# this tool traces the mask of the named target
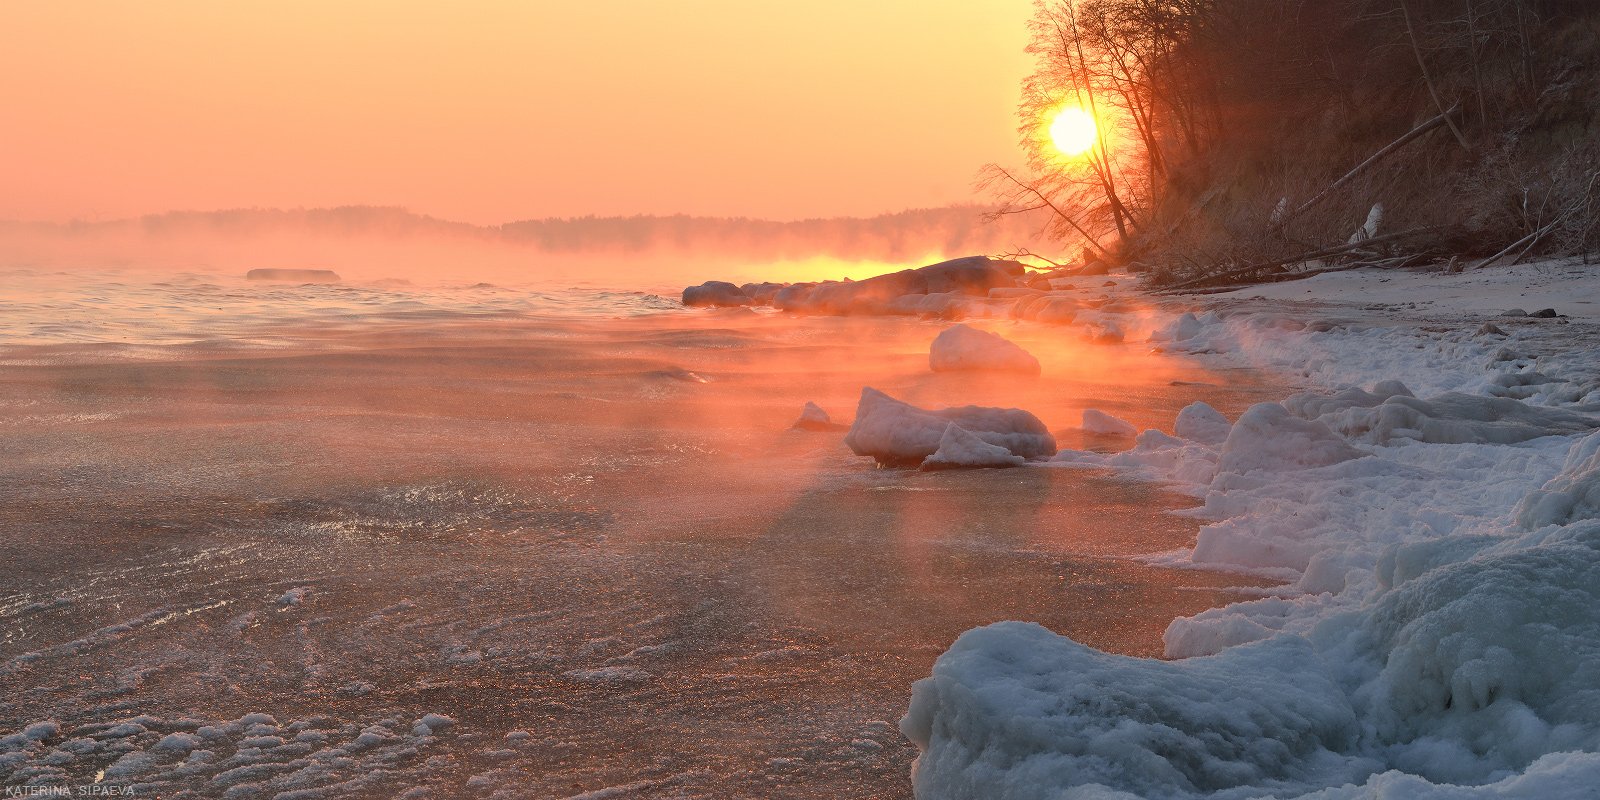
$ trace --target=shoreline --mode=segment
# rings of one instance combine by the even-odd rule
[[[1595,325],[1600,269],[1563,261],[1457,274],[1362,269],[1196,297],[1146,294],[1167,323],[1154,331],[1159,348],[1212,364],[1246,365],[1275,373],[1306,391],[1247,410],[1225,437],[1203,442],[1150,430],[1131,450],[1113,454],[1065,451],[1058,459],[1188,491],[1204,503],[1193,514],[1205,523],[1195,547],[1156,560],[1166,566],[1240,571],[1284,582],[1270,595],[1173,621],[1164,638],[1177,666],[1098,653],[1032,626],[1008,622],[968,632],[920,683],[901,729],[923,749],[914,775],[920,798],[962,797],[982,786],[1014,798],[1044,797],[1071,786],[1179,796],[1369,797],[1397,786],[1444,792],[1444,784],[1472,784],[1486,796],[1514,796],[1530,780],[1556,793],[1591,785],[1600,768],[1600,734],[1569,705],[1596,688],[1586,676],[1483,661],[1497,651],[1539,651],[1564,664],[1600,651],[1587,626],[1597,624],[1593,548],[1599,529],[1580,497],[1597,481],[1587,455],[1600,439],[1600,326]],[[1508,566],[1545,560],[1550,571],[1532,583],[1494,582]],[[1546,725],[1494,742],[1489,731],[1505,731],[1507,714],[1526,714]],[[1074,710],[1073,702],[1130,691],[1140,699]],[[1291,749],[1292,757],[1257,758],[1257,736]],[[1115,729],[1123,743],[1115,753],[1082,748]],[[1551,633],[1535,646],[1517,621],[1530,617]],[[1460,696],[1465,681],[1488,684],[1487,695]],[[1522,302],[1524,313],[1554,307],[1556,316],[1503,315]],[[1054,741],[1024,734],[1042,727],[1064,732]],[[1197,691],[1217,696],[1214,703],[1194,703]],[[1173,767],[1153,770],[1151,756]]]

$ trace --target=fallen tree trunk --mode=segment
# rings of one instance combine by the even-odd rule
[[[1165,288],[1172,290],[1179,290],[1249,277],[1258,273],[1292,264],[1354,252],[1368,247],[1439,230],[1437,227],[1422,227],[1374,237],[1343,245],[1307,252],[1276,260],[1260,262],[1221,273],[1197,278]]]
[[[1442,113],[1418,126],[1403,136],[1373,154],[1298,208],[1286,214],[1276,222],[1275,227],[1281,229],[1289,222],[1320,203],[1354,178],[1375,164],[1432,130],[1447,122],[1449,118],[1459,107],[1458,102]]]

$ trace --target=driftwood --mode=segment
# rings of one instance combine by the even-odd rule
[[[1550,222],[1475,265],[1474,268],[1481,268],[1493,264],[1520,247],[1515,257],[1511,260],[1510,265],[1515,265],[1548,233],[1578,210],[1587,208],[1589,195],[1592,191],[1596,180],[1600,178],[1600,171],[1591,175],[1589,184],[1585,192],[1583,205],[1573,205]]]
[[[1249,265],[1217,274],[1200,277],[1165,288],[1177,290],[1246,278],[1268,270],[1279,269],[1289,264],[1356,252],[1373,245],[1386,243],[1421,234],[1437,231],[1437,227],[1422,227],[1373,237],[1339,246],[1307,252],[1284,258]]]
[[[1459,107],[1458,102],[1439,115],[1419,125],[1403,136],[1376,152],[1303,204],[1278,220],[1275,227],[1282,228],[1290,221],[1317,205],[1364,171],[1423,135],[1447,122],[1449,118]]]

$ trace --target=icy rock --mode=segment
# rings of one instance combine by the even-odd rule
[[[1549,525],[1565,525],[1576,521],[1593,519],[1600,516],[1600,431],[1585,437],[1572,446],[1560,471],[1540,488],[1529,493],[1518,505],[1514,513],[1515,522],[1523,529],[1530,530]]]
[[[1220,412],[1203,402],[1198,401],[1187,406],[1178,413],[1174,425],[1174,433],[1180,438],[1204,444],[1219,445],[1225,441],[1232,428],[1232,423]]]
[[[791,430],[821,431],[844,430],[846,426],[833,422],[827,412],[813,402],[808,401],[803,408],[800,417],[791,425]]]
[[[188,733],[178,732],[166,736],[150,747],[151,752],[162,752],[184,755],[200,746],[200,739]]]
[[[1019,346],[997,334],[958,324],[943,331],[935,338],[930,348],[929,363],[932,371],[997,371],[1037,374],[1041,371],[1039,361]]]
[[[425,714],[418,720],[418,724],[425,725],[433,729],[438,730],[454,725],[456,720],[448,716],[431,712]]]
[[[1044,302],[1030,307],[1030,313],[1028,317],[1038,322],[1052,324],[1070,324],[1075,320],[1081,304],[1076,299],[1065,297],[1046,297]]]
[[[1025,458],[1048,457],[1056,452],[1056,443],[1046,427],[1037,417],[1025,410],[968,406],[931,410],[919,408],[895,399],[871,387],[865,387],[862,393],[855,419],[843,441],[858,455],[871,455],[882,465],[915,466],[937,451],[949,424],[953,423],[987,443],[1005,448],[1013,454]]]
[[[247,280],[272,281],[283,281],[309,283],[338,283],[342,280],[337,273],[331,270],[313,269],[297,269],[262,268],[249,270],[245,276]]]
[[[971,311],[973,307],[952,297],[913,302],[902,298],[913,295],[985,296],[994,287],[1016,287],[1025,274],[1023,266],[1016,262],[992,259],[982,256],[971,256],[857,281],[829,281],[813,284],[795,284],[778,291],[773,295],[773,305],[781,310],[818,314],[909,314],[960,315]]]
[[[1318,418],[1345,435],[1382,444],[1398,439],[1447,444],[1478,443],[1512,444],[1551,435],[1566,435],[1589,430],[1596,426],[1596,419],[1563,409],[1532,406],[1515,399],[1448,393],[1425,400],[1406,396],[1395,396],[1372,408],[1350,408],[1340,412],[1325,414]]]
[[[1132,437],[1137,435],[1139,431],[1137,427],[1119,418],[1095,409],[1083,409],[1081,430],[1094,434]]]
[[[760,283],[746,283],[739,288],[750,300],[753,305],[771,305],[777,293],[789,284],[770,282],[762,282]]]
[[[965,468],[993,468],[1022,466],[1027,460],[1014,454],[1004,447],[991,444],[951,422],[946,427],[936,451],[921,463],[920,470],[935,470]]]
[[[1547,308],[1529,313],[1527,316],[1535,318],[1555,318],[1559,316],[1553,308]]]
[[[1303,469],[1325,466],[1365,456],[1321,422],[1294,417],[1279,403],[1259,403],[1247,409],[1233,426],[1221,447],[1218,472],[1242,474],[1257,470],[1276,471]]]
[[[1124,341],[1125,334],[1121,327],[1113,322],[1108,321],[1096,327],[1092,336],[1093,341],[1104,344],[1116,344]]]
[[[691,307],[733,307],[751,305],[751,298],[740,287],[728,282],[720,281],[708,281],[700,285],[685,288],[682,295],[682,304]]]

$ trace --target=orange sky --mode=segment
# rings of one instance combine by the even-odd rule
[[[20,2],[0,3],[0,219],[105,219],[165,210],[382,204],[480,224],[543,216],[679,212],[780,218],[868,214],[972,200],[971,177],[985,160],[1010,160],[1016,151],[1014,109],[1022,74],[1028,0],[622,0],[614,2],[358,0]]]

